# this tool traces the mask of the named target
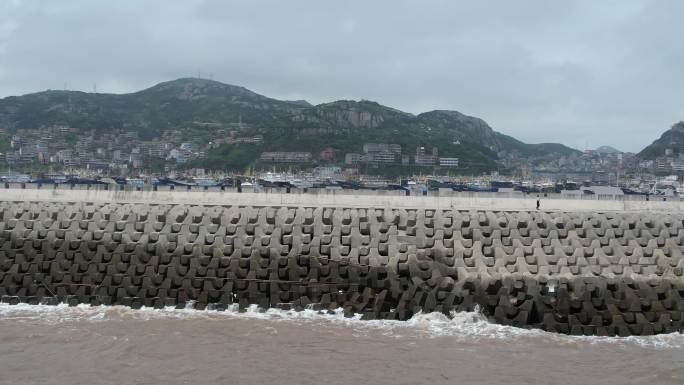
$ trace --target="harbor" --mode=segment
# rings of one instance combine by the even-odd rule
[[[76,188],[89,187],[128,190],[134,189],[147,190],[187,189],[194,190],[238,189],[252,192],[269,191],[274,189],[295,190],[340,190],[401,192],[406,195],[430,195],[436,192],[479,193],[503,193],[511,195],[537,196],[552,198],[559,194],[565,197],[576,199],[589,199],[599,196],[628,196],[632,199],[655,200],[680,199],[684,194],[684,186],[681,179],[674,175],[648,179],[636,178],[621,180],[618,185],[598,184],[588,181],[558,180],[545,179],[529,180],[502,177],[498,175],[485,175],[477,177],[457,177],[420,175],[408,178],[391,179],[374,176],[363,176],[352,178],[344,174],[336,167],[330,172],[300,173],[296,174],[265,172],[254,175],[224,174],[206,175],[203,170],[199,176],[190,174],[152,175],[139,175],[135,177],[114,177],[61,173],[34,175],[15,173],[0,173],[0,183],[7,188],[11,186],[24,186],[28,188],[45,188],[58,185],[70,186]]]

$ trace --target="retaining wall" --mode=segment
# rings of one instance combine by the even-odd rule
[[[21,194],[0,197],[0,299],[4,302],[91,304],[161,307],[170,306],[222,309],[231,304],[302,309],[309,306],[322,311],[342,307],[348,316],[359,312],[363,317],[404,320],[419,312],[483,311],[493,322],[565,333],[593,335],[637,335],[682,331],[684,298],[684,214],[676,211],[668,213],[517,211],[452,209],[453,201],[383,199],[371,201],[372,208],[355,208],[368,202],[326,197],[296,204],[259,201],[264,194],[192,193],[84,192],[25,191]],[[247,206],[246,195],[257,201]],[[476,202],[482,204],[503,205],[495,202]]]

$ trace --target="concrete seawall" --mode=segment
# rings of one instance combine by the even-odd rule
[[[526,211],[528,200],[516,198],[503,202],[474,199],[470,203],[450,197],[344,196],[337,194],[244,194],[229,192],[174,192],[0,189],[0,301],[12,303],[118,304],[134,307],[187,306],[221,309],[233,303],[245,306],[330,309],[343,307],[346,314],[362,313],[365,318],[406,319],[419,312],[481,311],[494,322],[564,333],[594,335],[638,335],[682,331],[684,319],[684,216],[677,202],[640,202],[612,201],[601,209],[572,209],[576,203],[558,200],[556,208],[545,211]]]
[[[228,206],[277,206],[300,207],[388,208],[419,209],[443,209],[508,211],[535,210],[537,195],[531,195],[486,193],[461,193],[421,196],[404,196],[402,191],[321,190],[307,192],[286,193],[284,189],[258,193],[251,192],[223,191],[173,191],[81,189],[69,189],[66,185],[59,188],[18,188],[0,189],[0,201],[9,201],[121,203],[219,205]],[[684,202],[678,200],[645,200],[640,197],[597,197],[590,199],[580,199],[560,198],[557,194],[547,197],[542,194],[540,198],[543,211],[592,212],[622,211],[631,212],[684,212]]]

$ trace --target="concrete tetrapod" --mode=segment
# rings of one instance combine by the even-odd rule
[[[419,312],[482,311],[492,322],[570,334],[595,335],[643,335],[683,331],[684,318],[684,214],[528,212],[503,212],[445,209],[426,210],[283,207],[261,207],[33,202],[0,202],[0,300],[5,303],[123,305],[135,308],[168,306],[223,309],[230,305],[329,310],[342,307],[347,315],[360,314],[366,319],[407,319]]]

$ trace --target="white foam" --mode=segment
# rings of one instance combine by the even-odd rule
[[[16,305],[0,304],[0,321],[8,321],[56,324],[74,322],[124,322],[128,320],[187,319],[225,320],[234,319],[250,319],[277,322],[290,322],[302,324],[315,324],[350,328],[359,334],[379,334],[393,338],[416,336],[435,338],[446,336],[460,340],[469,341],[488,340],[493,339],[509,343],[532,342],[562,344],[608,344],[635,345],[646,348],[659,349],[684,348],[684,333],[663,334],[654,336],[606,337],[568,336],[534,329],[524,329],[490,323],[480,312],[466,312],[452,313],[450,317],[440,313],[417,314],[407,321],[377,320],[362,321],[360,314],[350,318],[344,317],[342,308],[329,313],[310,310],[299,311],[274,309],[263,311],[254,306],[241,313],[235,304],[224,311],[184,309],[169,307],[161,309],[143,308],[136,310],[121,306],[100,306],[80,305],[73,307],[63,304],[57,306],[20,304]]]

